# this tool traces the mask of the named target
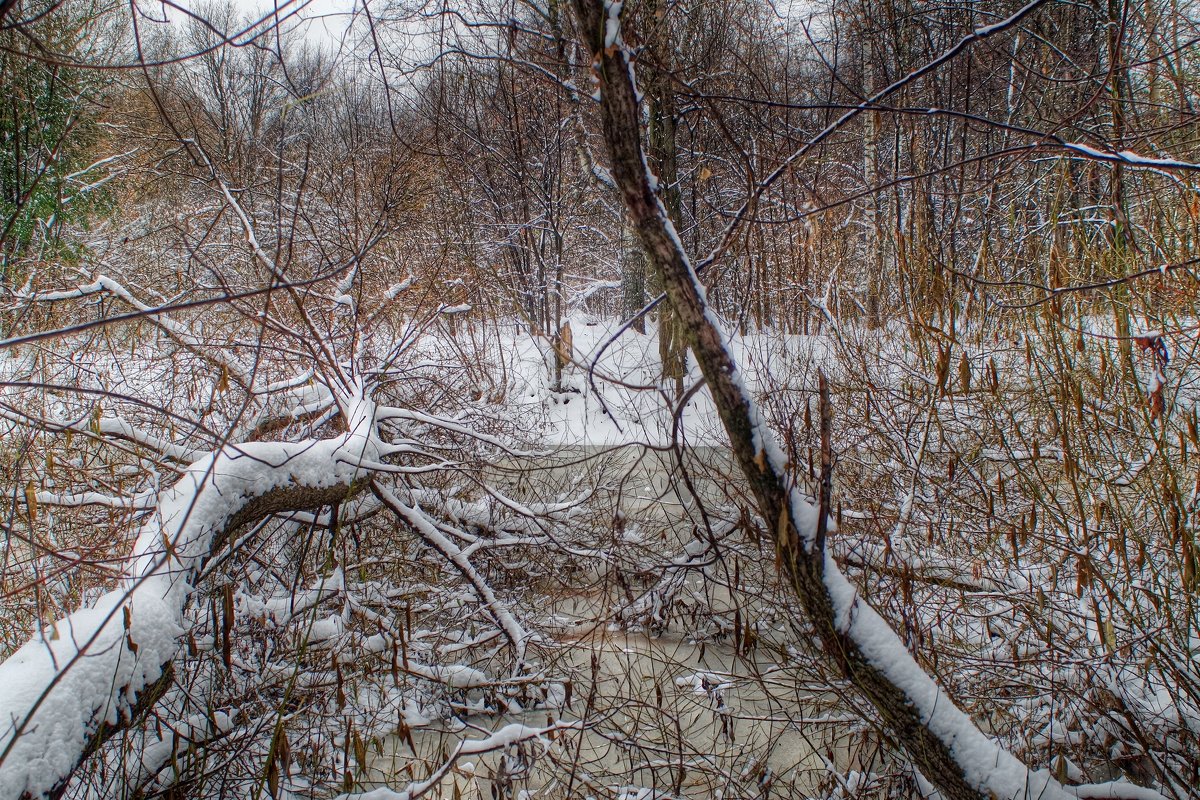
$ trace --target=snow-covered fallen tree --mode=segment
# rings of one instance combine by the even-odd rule
[[[186,625],[185,611],[197,574],[234,531],[274,513],[318,509],[340,503],[365,486],[370,474],[361,464],[377,461],[386,448],[376,436],[374,407],[361,395],[349,399],[349,432],[335,438],[287,443],[253,443],[229,445],[191,464],[180,479],[161,494],[150,518],[142,524],[123,584],[91,605],[49,625],[0,665],[0,721],[0,797],[55,797],[83,758],[98,747],[104,739],[130,723],[166,690]]]
[[[258,243],[255,222],[207,163],[220,214],[228,211],[252,261],[268,272],[267,289],[238,293],[200,291],[215,300],[155,307],[118,280],[96,273],[74,288],[13,292],[19,308],[58,308],[100,297],[129,309],[95,325],[113,330],[132,325],[133,353],[118,359],[65,329],[11,339],[0,419],[46,452],[24,495],[28,528],[52,530],[55,543],[95,525],[102,541],[86,550],[40,549],[39,530],[16,546],[30,567],[10,572],[34,595],[37,623],[32,636],[0,664],[0,799],[58,797],[69,790],[86,796],[115,769],[133,795],[182,780],[178,763],[190,758],[201,771],[212,746],[228,741],[247,745],[235,755],[249,763],[233,779],[246,786],[266,759],[269,789],[318,773],[316,755],[338,759],[338,785],[368,766],[361,741],[391,732],[398,714],[416,726],[450,710],[466,691],[495,694],[516,677],[523,698],[539,692],[542,678],[525,675],[522,656],[531,638],[477,563],[497,553],[548,543],[546,524],[564,510],[522,505],[492,491],[488,509],[447,513],[445,475],[473,481],[477,451],[507,452],[484,414],[459,415],[466,362],[416,344],[441,311],[384,314],[403,287],[366,302],[359,262],[379,239],[372,234],[353,255],[299,282],[277,281],[279,267]],[[379,516],[424,546],[399,562],[416,579],[367,579],[371,559],[346,581],[335,539],[358,538],[362,522]],[[305,718],[314,742],[300,760],[313,766],[297,773],[285,739],[301,726],[276,734],[249,710],[277,693],[281,710],[295,690],[330,697],[345,714],[323,714],[318,706]],[[420,612],[476,630],[444,655],[433,646],[440,633],[414,627],[411,601],[397,621],[395,595],[441,595]],[[96,577],[79,581],[67,568],[51,585],[67,609],[82,587],[82,606],[56,619],[37,603],[46,565],[90,563],[97,553]],[[369,686],[348,701],[342,686],[355,652],[390,671],[390,687]],[[286,299],[257,314],[238,313],[238,301],[277,295]],[[71,342],[66,357],[38,355],[39,337]],[[431,385],[448,388],[450,414],[421,399]],[[280,559],[265,569],[249,568],[264,546]],[[64,478],[87,484],[85,491],[60,490]],[[242,652],[267,642],[281,654]],[[345,725],[342,749],[326,731]],[[349,312],[340,300],[350,290],[359,298]],[[137,743],[131,757],[110,739]],[[327,544],[310,547],[315,530],[329,536]],[[328,299],[322,282],[337,280],[338,292]],[[311,575],[317,589],[304,590],[297,584]],[[75,774],[90,759],[96,774]],[[246,641],[234,641],[238,631],[256,633]],[[219,305],[213,316],[188,316]],[[214,661],[227,674],[214,680]],[[301,298],[296,287],[319,289]],[[144,323],[157,335],[140,338]]]
[[[61,797],[81,763],[92,758],[124,775],[131,788],[151,785],[185,754],[203,758],[204,742],[235,736],[262,737],[258,725],[232,708],[204,711],[216,687],[204,683],[204,653],[231,674],[231,689],[268,695],[288,686],[341,689],[343,672],[361,656],[391,670],[391,680],[443,688],[444,700],[423,691],[366,688],[350,705],[363,737],[390,733],[397,711],[413,725],[427,725],[434,708],[465,702],[466,691],[493,693],[515,679],[523,697],[538,693],[544,678],[525,674],[524,652],[533,639],[476,562],[496,554],[553,544],[554,520],[578,504],[528,505],[488,487],[486,503],[450,501],[425,481],[460,468],[472,445],[506,452],[502,443],[465,420],[373,402],[379,387],[358,383],[330,392],[329,402],[344,433],[295,440],[229,443],[187,464],[158,495],[137,493],[139,521],[117,585],[79,609],[47,624],[1,663],[0,798]],[[411,604],[399,620],[386,611],[405,583],[385,580],[347,579],[331,540],[381,514],[423,546],[416,554],[395,557],[420,577],[411,592],[442,594],[444,603],[423,604],[429,614],[468,620],[479,633],[442,654],[424,642],[437,633],[413,628]],[[227,587],[219,622],[210,610],[214,582],[269,535],[269,551],[296,559],[295,565],[280,561]],[[108,512],[121,506],[121,494],[42,492],[29,494],[47,516]],[[244,627],[299,644],[296,658],[316,662],[295,675],[285,660],[255,657],[232,637]],[[134,424],[85,425],[89,433],[118,445],[149,440]],[[302,589],[275,574],[295,568],[297,581],[308,558],[336,560],[319,570],[316,589]],[[140,744],[130,765],[105,742],[118,733]],[[330,531],[330,544],[306,557],[313,529]],[[341,757],[344,773],[366,769],[366,752]],[[273,743],[262,757],[287,769],[290,758]],[[53,433],[73,428],[55,417],[35,421]],[[487,654],[487,671],[470,665],[475,648]],[[448,445],[458,451],[458,468],[437,452]],[[313,726],[340,724],[341,713],[323,721],[315,708]],[[9,420],[31,425],[32,416],[12,413]],[[439,586],[438,569],[453,577]],[[175,734],[161,733],[164,716]]]

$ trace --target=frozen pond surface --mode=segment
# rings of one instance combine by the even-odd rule
[[[587,727],[481,755],[464,756],[425,796],[444,798],[618,797],[628,800],[675,797],[800,797],[816,792],[821,781],[828,785],[830,763],[840,770],[855,767],[852,756],[861,734],[852,717],[834,709],[819,687],[806,686],[794,663],[785,624],[776,637],[768,630],[751,645],[735,636],[707,637],[698,642],[687,632],[697,625],[676,622],[654,634],[614,623],[610,592],[597,592],[593,582],[589,589],[555,599],[547,611],[560,633],[552,646],[536,648],[536,661],[565,687],[559,703],[503,715],[443,721],[388,738],[373,764],[373,785],[399,789],[426,778],[463,739],[479,739],[512,723],[542,728],[555,721],[585,723]],[[565,447],[517,480],[517,463],[499,465],[494,482],[521,500],[577,494],[581,486],[603,485],[614,516],[638,536],[655,537],[666,555],[690,540],[699,503],[680,483],[673,453],[633,448],[612,449]],[[730,504],[728,493],[736,488],[727,451],[709,447],[690,454],[692,487],[707,510]],[[680,594],[704,595],[714,619],[728,617],[732,601],[726,588],[706,584],[692,571]]]

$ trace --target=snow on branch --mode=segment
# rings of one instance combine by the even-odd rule
[[[231,380],[248,389],[252,383],[253,370],[235,357],[218,348],[210,348],[185,325],[176,321],[137,298],[122,283],[100,274],[93,282],[68,289],[26,294],[23,299],[35,302],[53,303],[82,298],[98,294],[108,294],[121,300],[142,314],[181,346],[222,368]]]
[[[401,407],[380,406],[377,410],[377,418],[382,421],[397,420],[439,428],[451,433],[459,434],[492,446],[509,456],[516,457],[536,457],[545,453],[515,449],[501,439],[469,426],[459,420]]]
[[[527,633],[479,572],[470,562],[465,552],[445,535],[419,508],[406,504],[386,487],[372,481],[372,489],[381,502],[415,530],[426,541],[446,558],[471,586],[480,602],[486,609],[516,651],[518,664],[523,660],[526,647],[531,639]]]
[[[1096,160],[1122,164],[1130,166],[1161,170],[1200,171],[1200,164],[1168,158],[1156,158],[1144,156],[1127,150],[1119,151],[1104,150],[1081,143],[1062,142],[1062,148],[1082,156],[1090,160]]]
[[[533,727],[517,723],[506,725],[482,738],[462,740],[445,760],[428,778],[410,783],[405,789],[398,791],[386,787],[363,793],[342,795],[337,800],[415,800],[436,788],[439,783],[462,757],[480,755],[531,740],[539,740],[544,750],[549,750],[556,733],[584,729],[583,721],[558,721],[543,727]]]
[[[119,497],[91,491],[69,494],[63,494],[46,491],[39,491],[35,494],[38,505],[73,507],[95,505],[117,509],[145,510],[154,506],[154,497],[147,493],[140,493],[132,497]]]
[[[335,438],[294,443],[252,443],[226,447],[194,462],[174,485],[160,494],[153,514],[141,526],[122,587],[43,629],[0,665],[0,798],[49,797],[62,788],[80,762],[113,732],[133,718],[166,689],[171,666],[187,623],[184,613],[193,580],[208,559],[237,527],[269,514],[294,509],[312,509],[340,501],[365,484],[360,462],[378,458],[373,405],[360,394],[347,425],[348,432]]]
[[[105,415],[98,419],[91,417],[86,421],[77,419],[70,421],[58,419],[37,417],[23,410],[0,406],[0,417],[22,425],[32,425],[48,431],[77,433],[87,436],[99,436],[126,441],[153,451],[159,455],[175,462],[187,464],[201,457],[203,451],[190,448],[150,433],[121,417]]]
[[[151,434],[119,417],[105,415],[94,423],[100,434],[126,440],[154,451],[167,458],[180,462],[188,462],[196,460],[200,455],[199,451],[178,444],[158,436]]]

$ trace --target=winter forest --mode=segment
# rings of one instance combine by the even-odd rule
[[[719,800],[1200,800],[1200,6],[1190,0],[124,0],[0,0],[0,799]]]

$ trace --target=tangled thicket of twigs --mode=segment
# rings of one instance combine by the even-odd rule
[[[141,10],[30,0],[0,3],[0,196],[2,266],[0,638],[0,796],[325,797],[388,785],[400,796],[898,797],[931,792],[911,747],[857,690],[797,595],[783,519],[762,519],[758,488],[721,448],[689,446],[688,409],[707,401],[703,379],[681,349],[679,292],[660,303],[664,254],[695,267],[709,294],[697,300],[735,329],[757,402],[784,451],[777,466],[760,440],[757,470],[779,467],[789,498],[833,480],[828,552],[945,694],[1026,765],[1081,797],[1196,797],[1200,740],[1197,447],[1194,249],[1200,216],[1196,194],[1194,10],[1170,2],[1048,3],[996,9],[837,0],[817,25],[782,22],[765,3],[604,3],[426,6],[382,19],[367,5],[341,62],[285,33],[294,2],[264,19],[242,21],[233,5],[157,31]],[[570,449],[545,446],[547,404],[588,403],[597,421],[645,415],[655,397],[671,440]],[[648,379],[582,357],[582,325],[622,319],[616,342],[656,335]],[[523,346],[543,359],[535,380],[516,354]],[[623,109],[611,103],[616,80],[635,80]],[[817,367],[827,375],[829,400],[819,409]],[[603,403],[637,395],[628,415]]]

